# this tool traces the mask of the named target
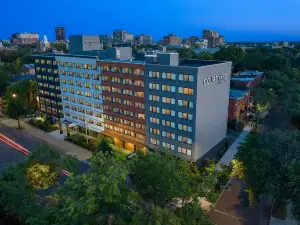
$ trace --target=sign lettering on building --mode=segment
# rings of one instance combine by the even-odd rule
[[[203,85],[205,86],[209,84],[215,83],[217,82],[219,84],[223,81],[227,80],[228,76],[228,75],[229,74],[225,73],[221,75],[218,75],[204,79],[203,81]]]

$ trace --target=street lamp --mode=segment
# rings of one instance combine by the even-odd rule
[[[12,95],[13,98],[16,98],[17,96],[14,92]]]

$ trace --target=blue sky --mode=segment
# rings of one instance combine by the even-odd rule
[[[166,34],[171,32],[183,37],[194,35],[200,36],[204,28],[214,29],[224,36],[226,41],[275,41],[279,40],[300,41],[300,0],[216,0],[212,1],[206,0],[111,0],[53,0],[49,1],[33,0],[1,0],[1,12],[0,39],[7,39],[13,33],[18,31],[23,32],[31,31],[38,32],[42,37],[45,33],[51,41],[55,38],[54,26],[65,26],[67,35],[74,34],[103,34],[110,33],[115,29],[124,29],[134,34],[138,34],[143,33],[151,35],[157,40]]]

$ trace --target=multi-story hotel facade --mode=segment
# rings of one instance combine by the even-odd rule
[[[64,55],[57,55],[56,59],[60,81],[60,87],[62,95],[62,102],[64,117],[64,122],[76,124],[77,128],[81,131],[87,129],[86,133],[95,136],[104,130],[103,116],[102,93],[100,71],[96,64],[96,58],[97,57]]]
[[[132,151],[149,149],[158,150],[166,149],[176,156],[194,162],[206,157],[221,148],[226,136],[231,69],[231,62],[188,60],[180,60],[177,53],[161,53],[145,55],[145,60],[139,61],[128,59],[122,59],[121,49],[117,49],[114,58],[99,59],[90,56],[60,55],[55,55],[60,82],[64,120],[91,131],[91,135],[95,136],[99,133],[112,137],[116,146]]]
[[[52,115],[58,118],[62,118],[63,116],[62,105],[62,101],[60,87],[60,83],[57,63],[54,55],[48,54],[43,55],[34,55],[36,76],[37,78],[37,84],[39,100],[39,107],[42,113],[49,114],[47,115]]]

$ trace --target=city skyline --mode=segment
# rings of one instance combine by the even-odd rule
[[[172,33],[184,38],[194,35],[202,37],[202,29],[213,29],[225,36],[227,42],[238,41],[300,41],[300,16],[295,10],[300,7],[300,3],[295,0],[288,0],[285,2],[290,10],[282,10],[282,6],[256,0],[252,1],[250,5],[244,6],[236,0],[232,0],[225,2],[218,1],[213,4],[206,2],[198,2],[194,0],[190,0],[188,4],[183,1],[173,1],[167,0],[163,2],[154,1],[141,4],[137,1],[132,1],[132,4],[117,3],[106,2],[101,4],[94,0],[87,0],[84,5],[74,4],[55,0],[51,3],[58,6],[37,10],[39,5],[36,0],[30,0],[34,4],[30,4],[17,0],[18,7],[15,7],[15,3],[7,1],[3,4],[5,9],[2,16],[9,19],[1,25],[3,27],[0,31],[0,39],[8,39],[14,32],[37,32],[41,35],[47,34],[50,40],[55,40],[55,35],[54,28],[58,26],[65,27],[67,36],[74,34],[104,34],[111,33],[116,29],[123,29],[135,35],[144,33],[153,36],[156,41],[160,40],[163,36]],[[63,15],[60,11],[65,8]]]

